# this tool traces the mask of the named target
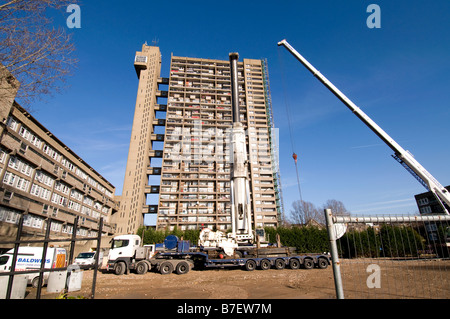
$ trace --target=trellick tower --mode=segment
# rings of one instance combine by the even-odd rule
[[[144,214],[156,211],[156,207],[146,205],[146,194],[152,191],[148,185],[148,175],[160,174],[160,167],[152,167],[152,158],[162,158],[162,150],[153,150],[153,142],[164,140],[164,134],[155,134],[155,126],[165,126],[165,119],[157,119],[157,111],[165,112],[166,105],[158,105],[159,98],[167,97],[167,92],[159,89],[160,85],[167,84],[168,80],[160,77],[161,65],[161,54],[159,48],[144,44],[141,51],[136,53],[134,64],[139,81],[131,136],[122,194],[120,198],[120,208],[114,219],[117,234],[135,233],[139,227],[143,225]]]

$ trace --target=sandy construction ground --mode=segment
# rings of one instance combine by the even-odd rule
[[[172,274],[164,275],[151,271],[143,275],[131,274],[119,276],[109,273],[98,272],[94,299],[181,299],[185,300],[200,299],[335,299],[336,295],[332,266],[325,269],[275,270],[277,269],[248,271],[240,269],[211,269],[199,271],[192,270],[188,273],[183,275]],[[372,299],[407,299],[450,298],[450,260],[410,261],[397,261],[377,259],[358,259],[354,260],[342,260],[340,265],[345,299]],[[69,293],[70,296],[91,297],[93,270],[87,270],[83,272],[82,290]],[[44,286],[41,298],[46,299],[56,298],[59,294],[47,293]],[[36,289],[28,287],[26,299],[33,299],[36,295]]]

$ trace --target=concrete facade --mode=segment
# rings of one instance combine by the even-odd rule
[[[158,140],[163,141],[165,136],[154,134],[154,127],[160,125],[164,126],[165,120],[156,120],[156,112],[160,110],[165,112],[165,106],[158,105],[158,97],[163,97],[165,93],[159,90],[159,85],[163,84],[164,79],[160,78],[161,64],[161,55],[159,48],[143,45],[142,50],[136,53],[134,66],[139,80],[134,117],[122,194],[120,200],[120,211],[112,217],[117,226],[117,234],[121,234],[136,233],[137,229],[143,225],[143,214],[148,212],[149,208],[146,204],[146,193],[148,193],[148,174],[152,174],[151,158],[162,158],[162,152],[155,152],[153,149],[153,142]]]
[[[111,235],[115,232],[114,225],[110,223],[111,216],[118,208],[114,199],[115,187],[48,130],[36,119],[17,103],[10,98],[0,100],[0,241],[8,241],[14,239],[17,224],[21,215],[24,215],[24,228],[25,236],[42,237],[45,233],[48,218],[52,217],[51,238],[63,238],[71,236],[73,229],[73,221],[76,216],[80,216],[78,235],[88,238],[97,236],[99,219],[104,218],[104,235]],[[13,91],[17,92],[17,87],[12,86]],[[3,90],[7,83],[2,83]]]

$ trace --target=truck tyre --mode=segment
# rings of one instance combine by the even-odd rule
[[[33,288],[37,288],[38,287],[39,277],[40,276],[37,276],[33,278],[31,283]]]
[[[318,258],[318,267],[321,269],[326,269],[328,266],[328,260],[326,258],[320,257],[322,258]]]
[[[277,259],[275,262],[275,268],[279,270],[281,270],[285,268],[286,264],[284,260],[282,259]]]
[[[289,261],[289,267],[292,269],[299,269],[300,267],[300,261],[296,258],[291,258]]]
[[[178,263],[176,267],[176,273],[180,275],[188,273],[190,270],[190,266],[186,261],[182,261]]]
[[[114,273],[117,275],[123,275],[125,272],[127,267],[126,266],[125,262],[117,262],[114,267]]]
[[[265,259],[263,259],[260,263],[260,268],[263,270],[267,270],[271,268],[271,264],[269,260]]]
[[[313,259],[309,258],[305,258],[303,264],[305,269],[310,269],[314,268],[314,263]]]
[[[140,275],[147,273],[148,269],[149,268],[147,263],[143,261],[141,261],[137,263],[136,268],[136,273]]]
[[[256,263],[255,261],[250,259],[249,261],[248,259],[245,265],[245,269],[248,271],[252,271],[256,269]]]
[[[163,262],[160,266],[160,273],[163,275],[171,274],[173,272],[174,268],[172,263],[167,261],[165,262]]]

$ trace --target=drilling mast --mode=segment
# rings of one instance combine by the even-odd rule
[[[252,218],[250,200],[250,189],[248,175],[248,168],[249,164],[247,159],[246,138],[244,127],[240,120],[238,77],[238,69],[237,65],[239,56],[238,53],[230,53],[229,58],[230,62],[232,115],[233,124],[231,132],[231,149],[233,153],[231,167],[230,181],[231,203],[231,220],[232,228],[231,233],[226,235],[219,230],[213,231],[207,228],[202,229],[199,236],[199,245],[208,248],[218,248],[224,251],[226,255],[231,256],[235,254],[235,251],[239,246],[252,245],[254,240],[252,228]]]
[[[238,81],[237,62],[239,57],[238,53],[229,53],[231,73],[231,91],[232,115],[233,125],[231,135],[231,145],[233,152],[233,159],[231,173],[231,207],[232,235],[238,243],[244,243],[252,241],[253,237],[251,216],[250,191],[248,176],[248,164],[246,146],[246,138],[243,124],[240,121],[239,100]]]

